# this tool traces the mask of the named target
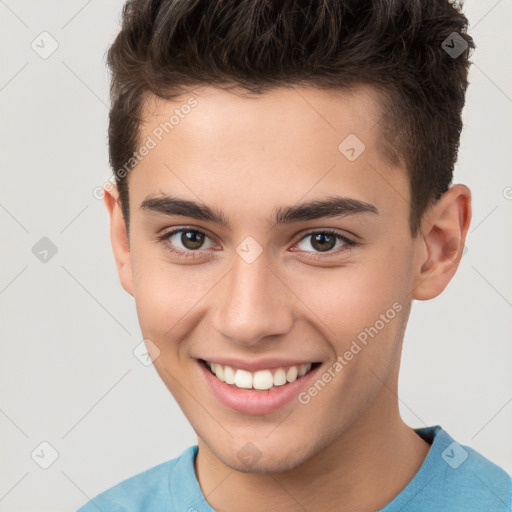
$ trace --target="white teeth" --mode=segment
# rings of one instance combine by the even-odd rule
[[[222,366],[222,365],[215,363],[212,364],[212,369],[216,375],[220,380],[224,380],[224,369]]]
[[[224,369],[224,382],[231,385],[235,384],[235,372],[233,368],[229,366],[225,366]]]
[[[286,374],[286,379],[288,382],[292,382],[296,380],[298,375],[298,370],[296,366],[291,366]]]
[[[307,364],[305,365],[301,365],[301,366],[298,372],[298,376],[300,377],[306,374],[311,368],[311,364]]]
[[[252,374],[249,372],[244,370],[238,369],[237,368],[235,375],[235,385],[240,388],[246,388],[248,389],[252,388],[253,380]]]
[[[274,374],[273,379],[273,385],[276,386],[280,386],[286,384],[287,380],[286,378],[286,374],[283,368],[279,368]]]
[[[272,373],[268,370],[262,370],[254,373],[253,376],[253,381],[252,388],[262,390],[270,389],[273,385],[273,378]]]
[[[218,363],[212,363],[206,362],[218,379],[228,384],[244,389],[267,390],[293,382],[298,378],[304,376],[312,367],[311,363],[304,364],[299,367],[293,366],[286,368],[278,368],[272,374],[272,370],[260,370],[253,373],[242,369],[235,369],[229,365],[224,366]]]

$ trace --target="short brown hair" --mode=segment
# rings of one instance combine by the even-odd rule
[[[374,86],[381,94],[384,115],[379,123],[383,153],[392,165],[402,164],[409,174],[411,202],[409,222],[412,236],[416,236],[423,214],[450,186],[458,151],[471,51],[475,48],[472,38],[466,34],[468,21],[461,9],[447,0],[128,0],[122,10],[122,28],[108,51],[107,60],[111,73],[111,104],[109,130],[109,155],[118,188],[125,221],[129,223],[129,203],[126,168],[138,144],[144,100],[151,93],[163,99],[174,99],[191,87],[204,84],[225,88],[236,86],[257,94],[279,86],[310,85],[322,88],[350,88],[362,84]],[[457,44],[463,51],[456,55],[448,50]]]

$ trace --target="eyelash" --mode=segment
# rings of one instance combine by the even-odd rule
[[[358,243],[334,230],[330,229],[323,230],[313,230],[303,235],[294,242],[294,245],[311,235],[318,234],[331,235],[344,242],[343,246],[332,252],[324,253],[316,252],[316,256],[310,255],[306,257],[313,259],[321,259],[328,258],[349,250],[358,245]],[[184,227],[164,233],[156,238],[164,245],[165,249],[181,257],[190,258],[195,258],[197,254],[201,254],[201,250],[193,251],[181,251],[174,248],[169,242],[169,238],[177,233],[191,231],[198,233],[202,235],[209,236],[203,231],[196,228],[182,228]]]

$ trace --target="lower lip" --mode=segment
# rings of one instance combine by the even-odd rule
[[[221,381],[212,373],[204,363],[198,360],[198,364],[203,377],[215,396],[226,406],[238,412],[246,414],[259,415],[271,413],[282,407],[298,396],[303,389],[308,386],[311,379],[315,376],[321,365],[319,365],[300,378],[293,382],[264,391],[247,389],[241,389]]]

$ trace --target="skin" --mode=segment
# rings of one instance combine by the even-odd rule
[[[419,235],[412,239],[409,226],[410,195],[406,171],[387,164],[379,145],[379,97],[370,87],[361,87],[353,91],[326,92],[315,88],[278,88],[254,98],[206,86],[191,93],[199,102],[128,175],[130,202],[129,239],[115,188],[105,188],[105,204],[110,216],[112,245],[122,287],[135,298],[142,334],[161,351],[153,365],[197,433],[199,449],[194,466],[202,491],[215,511],[307,510],[368,511],[383,507],[411,481],[431,447],[401,420],[398,405],[398,375],[403,337],[412,301],[432,299],[444,290],[458,267],[471,217],[471,193],[465,185],[453,185],[424,216]],[[305,406],[295,399],[274,413],[250,416],[233,411],[218,401],[200,378],[197,358],[237,356],[247,360],[268,356],[323,362],[322,375],[365,329],[373,324],[397,301],[403,309]],[[269,225],[276,209],[330,196],[334,193],[373,204],[380,213],[301,221],[290,225]],[[142,200],[163,194],[200,202],[223,212],[231,226],[141,210]],[[170,102],[149,97],[145,110],[141,142],[190,97],[185,96]],[[182,243],[181,233],[166,240],[179,250],[198,253],[193,259],[173,254],[157,236],[173,227],[201,229],[208,234],[199,250]],[[307,234],[313,228],[318,232],[329,228],[359,241],[358,245],[334,254],[343,242],[324,254]],[[357,160],[350,162],[337,147],[352,132],[367,146]],[[249,264],[235,250],[248,235],[258,241],[263,253]],[[249,466],[236,455],[250,441],[257,449],[261,457]]]

